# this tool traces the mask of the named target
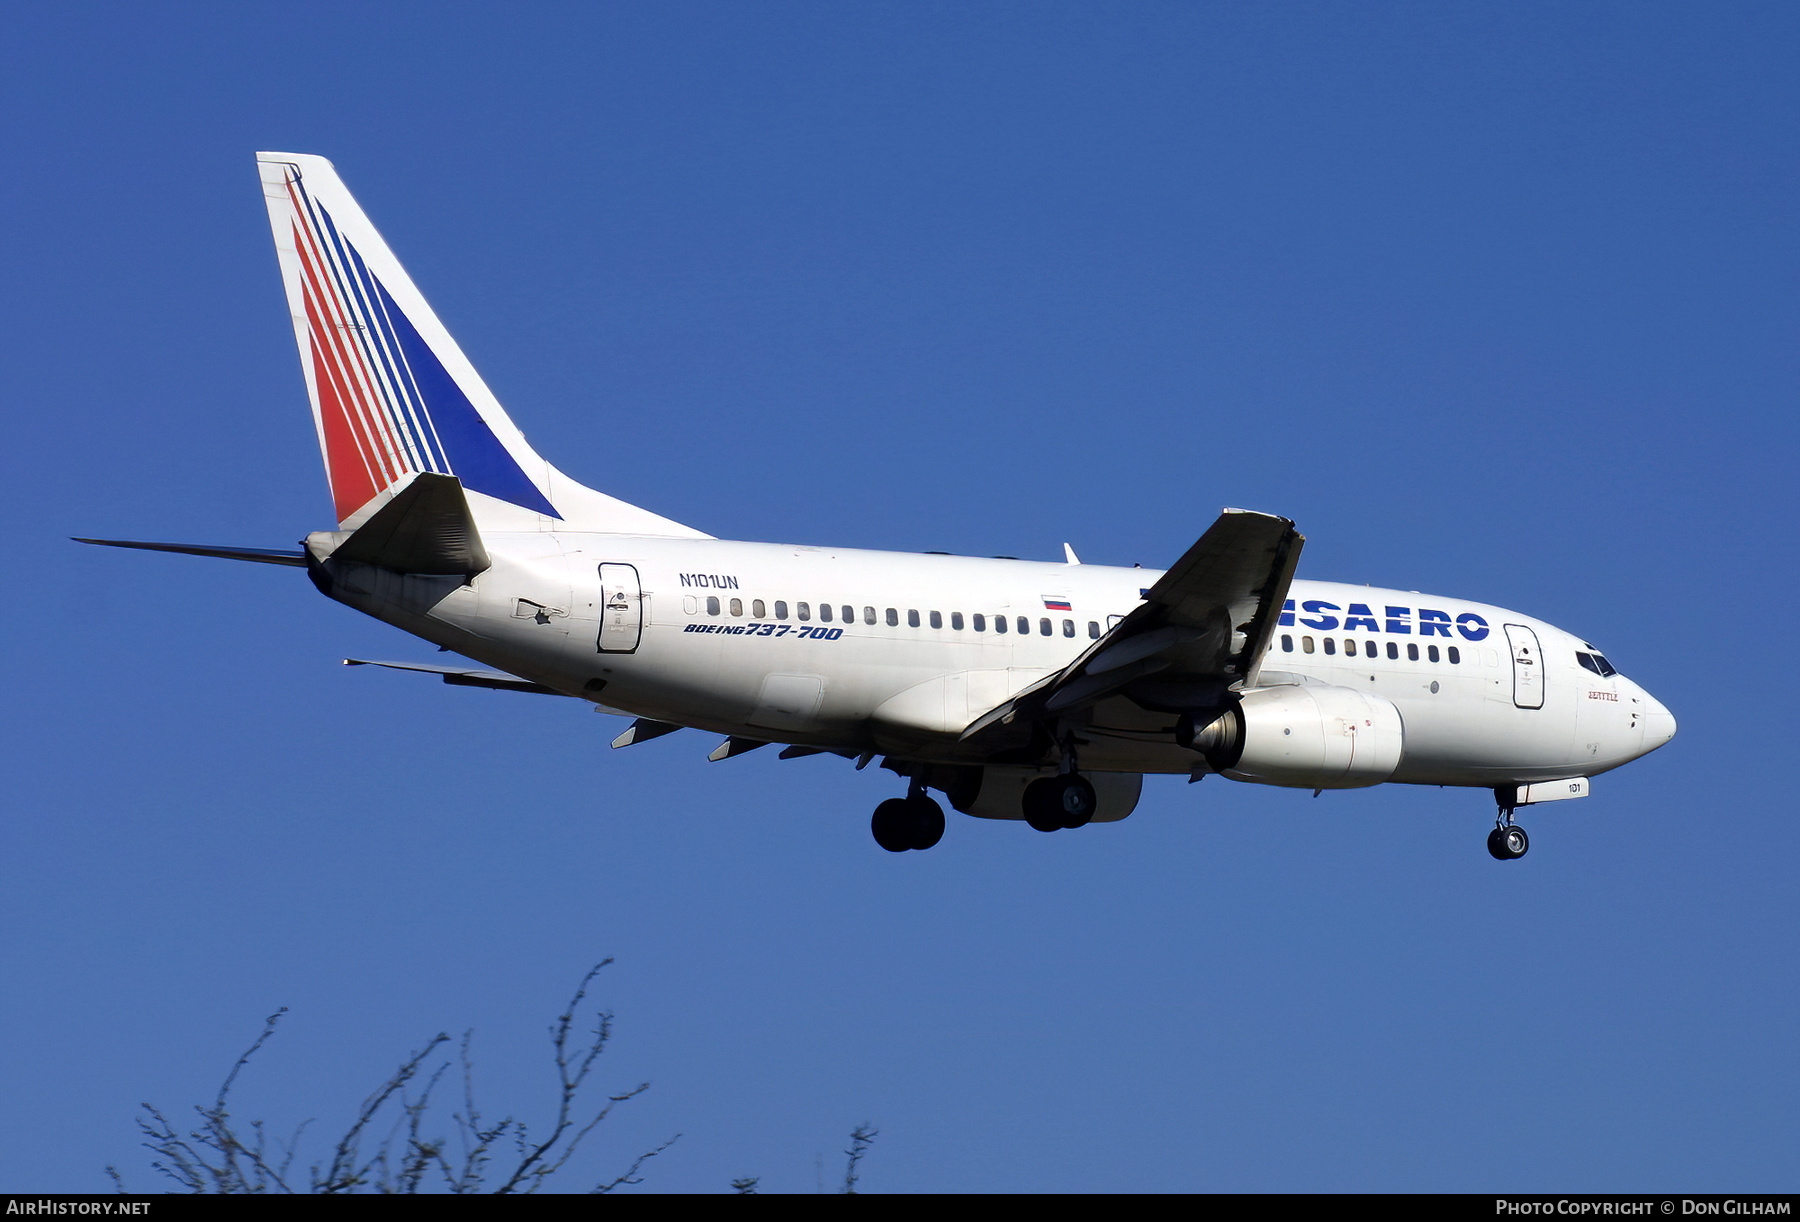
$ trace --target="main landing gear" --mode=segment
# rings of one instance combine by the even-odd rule
[[[886,800],[875,809],[871,821],[871,832],[879,846],[891,852],[929,849],[938,843],[945,831],[945,818],[939,803],[927,796],[922,779],[914,778],[906,797]]]
[[[1093,785],[1076,772],[1041,778],[1026,787],[1023,796],[1023,807],[1026,821],[1033,829],[1043,832],[1079,828],[1089,823],[1097,809],[1097,796]]]
[[[1095,787],[1078,772],[1077,745],[1080,741],[1072,731],[1065,734],[1061,744],[1062,764],[1058,775],[1040,778],[1027,785],[1022,796],[1023,813],[1029,826],[1041,832],[1080,828],[1089,823],[1097,811],[1098,802]]]

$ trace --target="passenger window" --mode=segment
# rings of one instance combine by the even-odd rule
[[[1451,646],[1446,649],[1448,660],[1451,664],[1460,664],[1461,659],[1458,647]]]
[[[819,613],[821,621],[829,623],[833,620],[833,607],[829,604],[820,604]]]
[[[1336,650],[1335,638],[1323,638],[1323,650],[1326,655],[1334,655]]]
[[[984,615],[980,613],[975,613],[972,617],[972,625],[975,632],[984,632],[986,629],[986,619]]]
[[[1398,648],[1396,643],[1389,641],[1386,646],[1386,651],[1387,657],[1391,660],[1398,660]]]
[[[1040,634],[1044,636],[1051,636],[1053,632],[1052,624],[1049,618],[1040,618],[1039,623]]]
[[[867,625],[875,625],[878,621],[878,614],[875,608],[871,606],[865,606],[863,611],[864,621]]]
[[[841,607],[842,619],[845,624],[855,623],[855,618],[854,607],[850,605],[844,605]],[[870,615],[871,617],[868,622],[873,623],[872,612],[871,608]]]
[[[1293,637],[1284,633],[1281,638],[1281,648],[1283,652],[1292,653],[1294,648]]]
[[[934,610],[929,613],[929,624],[934,629],[941,629],[943,626],[943,617],[941,613]]]
[[[718,616],[721,612],[721,606],[720,601],[717,596],[708,596],[707,601],[707,614],[713,616]]]
[[[965,625],[963,613],[959,612],[953,612],[950,617],[952,629],[956,631],[962,631]]]
[[[774,605],[776,618],[779,620],[787,620],[789,611],[788,605],[785,601],[777,600]]]
[[[885,617],[887,625],[891,627],[898,626],[899,621],[896,609],[892,608],[886,609]]]
[[[1016,624],[1017,632],[1022,635],[1029,634],[1030,630],[1029,621],[1028,617],[1022,616],[1016,617]],[[1048,630],[1046,626],[1046,635]]]
[[[918,628],[921,624],[919,612],[915,609],[909,609],[907,613],[907,621],[909,627]]]
[[[752,601],[752,614],[753,618],[760,619],[766,618],[766,604],[762,599],[757,599]]]
[[[698,602],[696,596],[683,596],[683,609],[686,614],[693,615],[697,613],[698,607]]]
[[[811,608],[809,603],[804,601],[796,603],[797,617],[800,621],[809,622],[811,618]],[[823,607],[822,610],[829,611],[829,607]]]
[[[1309,636],[1303,636],[1301,639],[1303,653],[1310,655],[1314,652],[1314,640]]]
[[[1065,638],[1072,638],[1076,635],[1074,621],[1069,619],[1062,620],[1062,633]]]
[[[1006,616],[996,616],[994,619],[994,632],[1002,634],[1008,632],[1008,621]]]
[[[1346,638],[1344,645],[1344,651],[1346,656],[1357,656],[1357,641],[1353,638]]]
[[[1087,626],[1088,628],[1088,635],[1090,639],[1099,639],[1101,635],[1099,624],[1097,621],[1089,621]]]
[[[734,598],[730,600],[729,609],[731,615],[735,617],[741,617],[743,614],[743,603],[741,598]]]
[[[1434,664],[1440,661],[1439,647],[1435,644],[1428,646],[1428,660]]]
[[[1407,648],[1408,661],[1419,661],[1419,653],[1418,646],[1414,643],[1408,643]]]

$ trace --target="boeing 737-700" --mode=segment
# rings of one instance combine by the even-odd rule
[[[626,748],[687,727],[720,735],[713,761],[779,743],[782,758],[833,752],[864,767],[878,757],[907,787],[874,809],[873,838],[891,852],[933,847],[946,829],[935,789],[959,812],[1054,831],[1125,819],[1148,772],[1322,791],[1392,783],[1489,788],[1497,799],[1489,852],[1505,861],[1527,852],[1519,807],[1588,796],[1590,780],[1671,740],[1674,716],[1589,642],[1530,615],[1450,597],[1297,579],[1303,539],[1286,518],[1227,508],[1166,572],[1082,564],[1065,544],[1065,564],[725,541],[572,481],[530,447],[324,158],[261,152],[257,163],[338,525],[288,550],[82,539],[303,568],[321,593],[480,665],[376,664],[443,675],[444,682],[572,697],[634,719],[611,745]]]

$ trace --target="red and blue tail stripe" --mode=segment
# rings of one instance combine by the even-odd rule
[[[410,473],[432,472],[456,476],[466,488],[553,517],[561,516],[495,435],[463,389],[322,206],[308,194],[297,173],[285,175],[293,219],[293,241],[299,260],[323,446],[337,514],[342,521]]]

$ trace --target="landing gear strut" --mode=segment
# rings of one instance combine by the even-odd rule
[[[927,796],[922,780],[914,777],[906,797],[886,800],[875,809],[871,821],[871,833],[882,848],[892,852],[929,849],[938,843],[945,831],[945,819],[942,809],[936,801]]]
[[[1529,838],[1524,830],[1513,823],[1513,807],[1501,807],[1497,817],[1496,825],[1487,838],[1488,852],[1497,860],[1513,860],[1524,856],[1529,847]]]

